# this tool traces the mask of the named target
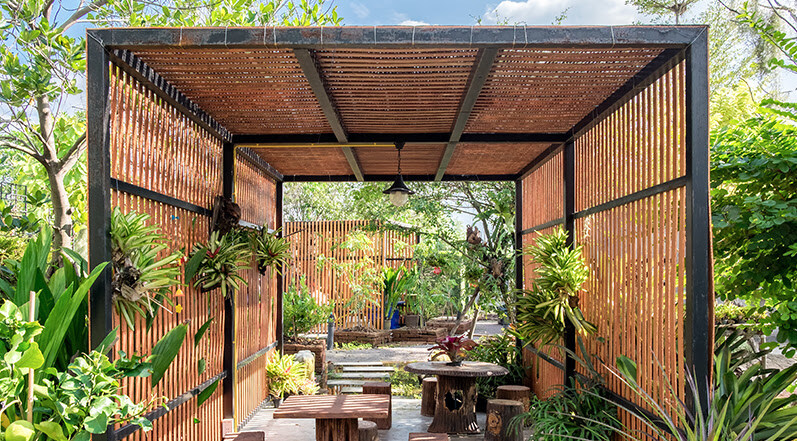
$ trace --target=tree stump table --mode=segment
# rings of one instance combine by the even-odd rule
[[[288,398],[274,411],[273,418],[312,418],[316,420],[316,441],[359,441],[358,418],[384,418],[388,417],[389,397],[385,395],[364,394],[362,395],[295,395]]]
[[[432,433],[480,433],[476,417],[476,379],[480,377],[501,376],[508,374],[508,369],[490,363],[465,361],[459,366],[452,366],[445,362],[419,362],[408,364],[405,368],[408,372],[436,376],[438,380],[434,419],[427,430]]]

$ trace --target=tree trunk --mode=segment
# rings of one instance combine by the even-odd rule
[[[55,171],[49,168],[47,170],[50,187],[53,212],[53,236],[54,262],[58,262],[59,259],[57,251],[63,248],[72,248],[73,228],[71,215],[73,210],[70,204],[68,195],[64,185],[64,171]]]
[[[466,305],[463,309],[458,315],[454,325],[449,332],[449,336],[454,334],[461,323],[467,312],[478,300],[480,293],[480,286],[478,286]]]

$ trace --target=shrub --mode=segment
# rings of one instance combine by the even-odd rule
[[[308,391],[306,383],[308,376],[305,365],[297,362],[292,355],[282,355],[276,354],[266,365],[265,371],[270,395],[278,398],[282,398],[287,394],[297,394],[303,391]]]
[[[478,395],[488,398],[495,398],[497,386],[522,384],[525,371],[523,364],[521,349],[517,346],[515,338],[511,335],[505,333],[500,335],[482,337],[477,346],[468,353],[467,360],[487,362],[499,365],[508,369],[509,373],[505,376],[487,377],[481,377],[477,379]]]
[[[284,311],[284,323],[287,334],[297,340],[299,334],[309,332],[316,326],[326,322],[330,313],[332,312],[332,304],[319,305],[314,298],[310,295],[309,290],[306,284],[305,277],[301,277],[298,284],[292,284],[284,295],[283,303]]]

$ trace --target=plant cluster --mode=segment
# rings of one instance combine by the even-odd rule
[[[414,279],[413,274],[404,267],[395,268],[387,267],[382,268],[383,281],[384,317],[389,320],[393,315],[401,298],[414,284]]]
[[[306,380],[309,380],[309,375],[304,364],[297,362],[292,355],[282,355],[276,354],[266,363],[265,372],[270,396],[282,399],[288,394],[294,394],[310,392],[310,394],[314,393],[318,390],[310,387]]]
[[[226,298],[239,289],[240,285],[247,283],[239,274],[240,270],[245,269],[251,255],[249,246],[243,232],[233,230],[223,235],[216,231],[212,232],[206,244],[199,243],[195,245],[186,264],[185,271],[186,280],[194,279],[194,286],[204,293],[215,289],[221,289],[222,295]]]
[[[751,306],[739,306],[731,302],[723,302],[715,305],[714,311],[715,325],[739,325],[751,329],[757,330],[761,327],[760,323],[766,319],[766,314],[760,312],[762,308]]]
[[[389,381],[391,385],[391,390],[393,395],[409,398],[420,399],[422,395],[422,390],[418,375],[409,372],[404,369],[407,363],[399,363],[393,367],[395,367],[394,371],[390,373]]]
[[[180,261],[184,255],[179,251],[174,251],[162,257],[158,256],[170,248],[158,225],[147,225],[150,215],[131,212],[124,215],[117,206],[112,212],[110,233],[113,270],[112,282],[113,302],[120,317],[124,319],[130,329],[134,329],[135,314],[146,317],[148,328],[152,325],[156,312],[167,304],[173,307],[174,303],[169,295],[172,287],[180,285]]]
[[[287,239],[280,237],[280,230],[269,232],[265,225],[261,230],[257,232],[251,233],[252,246],[258,269],[261,275],[265,275],[267,268],[275,268],[279,272],[285,265],[290,257],[290,243]]]
[[[458,336],[449,336],[436,340],[436,344],[427,349],[430,351],[438,351],[432,356],[438,356],[443,354],[447,356],[451,362],[458,362],[463,360],[467,353],[477,347],[479,345],[475,341],[463,335]]]
[[[480,339],[477,346],[468,352],[467,360],[486,362],[496,364],[505,368],[509,371],[507,375],[491,377],[477,377],[477,391],[479,396],[490,398],[495,398],[498,386],[522,384],[525,374],[521,349],[517,344],[514,336],[508,333],[503,333],[499,335],[485,336]]]
[[[283,303],[284,313],[284,324],[287,335],[292,336],[294,340],[298,340],[300,334],[309,332],[315,327],[326,322],[333,309],[333,304],[329,302],[323,305],[318,304],[310,293],[306,283],[306,279],[303,275],[297,283],[291,284],[288,289],[284,294]]]
[[[563,335],[567,323],[572,324],[577,332],[583,335],[596,333],[597,328],[584,317],[578,305],[580,292],[589,275],[589,270],[583,257],[581,246],[569,246],[568,241],[568,233],[561,227],[550,234],[537,236],[534,246],[530,246],[523,252],[531,257],[536,267],[531,289],[523,291],[516,304],[518,312],[516,332],[522,340],[542,345],[553,342]]]

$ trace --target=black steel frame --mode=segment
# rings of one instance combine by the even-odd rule
[[[234,153],[236,144],[324,143],[365,143],[369,142],[448,143],[436,175],[405,176],[405,180],[418,181],[451,180],[514,181],[516,189],[516,247],[521,248],[523,235],[561,222],[572,231],[573,220],[677,187],[686,186],[688,202],[687,217],[687,322],[686,330],[687,362],[701,386],[711,376],[711,259],[708,190],[708,94],[707,39],[705,26],[667,26],[539,27],[461,27],[451,28],[417,27],[274,28],[92,29],[87,31],[87,102],[89,174],[89,262],[92,268],[110,260],[109,228],[111,187],[208,216],[207,209],[111,178],[109,142],[109,68],[111,63],[126,71],[174,108],[224,142],[224,195],[233,195]],[[324,111],[335,132],[305,135],[234,135],[134,55],[136,49],[179,45],[185,47],[228,48],[286,48],[309,55],[312,49],[359,47],[380,48],[427,47],[480,48],[480,54],[459,111],[458,123],[470,110],[469,100],[476,100],[489,64],[478,61],[494,59],[499,48],[580,48],[641,47],[665,49],[662,54],[566,133],[462,133],[457,123],[450,133],[404,134],[347,134],[339,118],[334,125],[337,112],[316,69],[306,59],[303,67],[306,74],[319,76],[313,89],[321,102],[325,94],[329,105]],[[581,212],[573,213],[572,194],[572,141],[668,70],[675,63],[685,60],[687,64],[687,176]],[[550,147],[517,173],[501,175],[445,175],[445,169],[457,142],[499,143],[526,142],[552,143]],[[563,218],[522,230],[522,179],[563,148],[565,149],[565,210]],[[247,147],[238,147],[238,154],[267,173],[277,184],[277,230],[282,226],[283,182],[328,181],[390,181],[394,176],[362,174],[354,152],[347,145],[341,145],[354,174],[347,176],[284,176]],[[113,327],[109,268],[94,284],[89,301],[91,344],[95,347]],[[232,407],[227,405],[230,383],[236,367],[225,353],[225,371],[216,376],[224,379],[225,416]],[[277,349],[282,350],[282,299],[283,279],[279,277],[277,301]],[[203,385],[172,401],[175,407],[191,399]],[[516,259],[516,285],[523,287],[522,259]],[[97,440],[117,439],[117,434],[110,430],[103,436],[94,436]],[[570,377],[574,372],[564,366]]]

